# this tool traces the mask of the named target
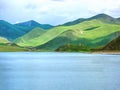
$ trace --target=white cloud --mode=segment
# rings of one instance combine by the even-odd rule
[[[106,13],[111,15],[114,16],[118,17],[120,15],[118,11],[119,11],[120,7],[120,0],[8,0],[0,0],[0,3],[4,3],[0,8],[0,13],[2,13],[2,19],[3,19],[7,20],[11,22],[22,21],[26,21],[32,19],[36,20],[42,23],[59,24],[79,18],[86,17],[87,17],[100,13]]]

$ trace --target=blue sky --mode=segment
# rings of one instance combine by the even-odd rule
[[[101,13],[105,13],[114,17],[120,17],[120,0],[0,0],[0,19],[5,20],[11,23],[16,23],[31,20],[35,20],[43,24],[45,23],[49,24],[56,25],[64,23],[68,21],[74,20],[80,18],[87,18],[95,15]]]

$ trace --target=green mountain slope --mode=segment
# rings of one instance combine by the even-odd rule
[[[17,45],[20,45],[20,46],[30,47],[30,46],[32,47],[32,46],[35,47],[35,46],[38,46],[43,44],[53,39],[58,36],[60,34],[67,30],[67,27],[63,27],[62,25],[61,27],[56,27],[45,32],[47,32],[39,36],[39,37],[36,37],[36,38],[30,39],[30,40],[26,41],[25,40],[21,40],[19,41],[17,40],[15,41],[17,43]],[[31,37],[31,36],[30,36]],[[17,41],[17,42],[16,41]]]
[[[82,22],[91,20],[96,19],[101,21],[105,23],[114,24],[120,24],[120,20],[117,19],[110,16],[106,14],[98,14],[98,15],[88,18],[82,18],[75,20],[71,22],[68,22],[62,25],[67,26],[74,25]]]
[[[94,50],[99,49],[101,49],[111,41],[117,37],[120,36],[120,31],[118,32],[116,32],[106,36],[98,38],[94,40],[92,40],[81,38],[80,40],[74,41],[70,43],[68,43],[56,49],[56,51],[76,51],[77,52],[82,50],[85,51],[87,50],[88,51],[96,49]]]
[[[119,31],[120,26],[116,25],[110,26],[112,25],[105,24],[101,25],[103,24],[99,23],[100,26],[97,25],[98,23],[95,25],[93,24],[96,22],[91,22],[90,20],[89,25],[87,23],[89,22],[85,22],[78,25],[77,25],[73,27],[78,27],[80,25],[81,27],[81,29],[77,29],[70,32],[69,30],[69,32],[67,31],[64,33],[60,35],[54,39],[38,47],[39,49],[43,49],[54,50],[58,49],[58,47],[60,49],[65,47],[66,49],[64,50],[76,51],[78,50],[79,52],[82,48],[82,50],[88,50],[97,48],[101,48],[102,47],[108,43],[112,40],[120,35],[120,29]],[[61,46],[64,46],[60,48],[59,47]],[[67,45],[67,49],[66,47]],[[65,34],[66,33],[66,36]]]
[[[11,42],[6,39],[7,38],[0,37],[0,43],[8,43]]]
[[[35,38],[38,37],[46,32],[46,31],[38,27],[39,28],[36,28],[32,30],[26,34],[21,37],[17,38],[15,41],[16,43],[20,41],[21,42],[26,42],[27,41]]]
[[[94,19],[96,20],[85,21],[81,23],[75,25],[69,26],[59,26],[49,30],[43,34],[37,37],[26,41],[24,40],[18,40],[16,43],[21,46],[26,47],[38,47],[36,48],[45,50],[43,49],[55,50],[62,46],[67,44],[71,45],[79,45],[83,47],[83,48],[87,48],[89,49],[102,47],[108,43],[112,40],[113,40],[117,32],[118,33],[120,30],[120,25],[108,24],[104,23],[99,20]]]
[[[20,47],[14,44],[13,44],[5,38],[4,37],[0,37],[0,52],[9,52],[13,51],[11,52],[18,51],[27,51],[27,49],[23,48]]]
[[[62,25],[67,26],[74,25],[80,23],[84,21],[86,21],[86,19],[85,18],[81,18],[70,22],[65,23]]]
[[[0,52],[14,52],[23,51],[27,51],[27,49],[19,47],[15,45],[3,44],[4,43],[1,44],[0,42]]]

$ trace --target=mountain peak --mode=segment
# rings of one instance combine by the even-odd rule
[[[36,27],[39,27],[43,29],[50,29],[54,27],[54,26],[47,24],[41,24],[33,20],[29,20],[31,21],[28,21],[16,24],[14,25],[25,26],[33,28],[32,29]]]
[[[113,19],[114,18],[106,14],[102,13],[97,15],[96,15],[88,19],[94,19],[105,18],[109,18]]]
[[[31,21],[26,21],[28,22],[40,24],[40,23],[37,22],[33,20],[29,20]]]
[[[39,23],[33,20],[29,20],[31,21],[21,22],[23,23],[19,23],[16,25],[26,26],[33,27],[31,26],[36,26],[41,25]]]
[[[92,17],[88,18],[80,18],[76,20],[69,22],[68,22],[64,24],[62,24],[66,26],[73,25],[86,21],[96,19],[106,23],[120,23],[116,21],[116,19],[104,13],[100,13],[102,14],[98,14]]]

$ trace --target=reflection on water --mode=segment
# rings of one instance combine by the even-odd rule
[[[120,90],[120,55],[109,55],[89,54],[69,53],[0,53],[0,90]]]

